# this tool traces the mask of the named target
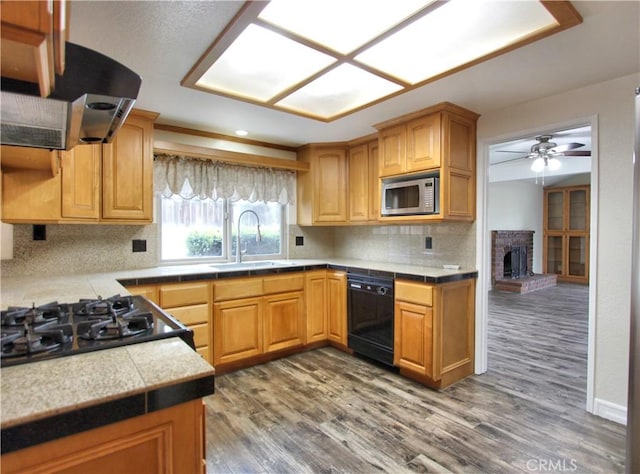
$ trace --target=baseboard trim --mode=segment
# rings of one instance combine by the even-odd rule
[[[626,426],[627,420],[627,408],[624,406],[616,404],[603,400],[595,398],[593,405],[593,414]]]

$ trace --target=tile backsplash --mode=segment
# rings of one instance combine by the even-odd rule
[[[444,264],[458,264],[465,268],[475,268],[475,223],[441,223],[439,224],[417,225],[351,226],[335,228],[335,235],[334,256],[344,258],[357,258],[366,260],[390,262],[434,267],[438,267]],[[431,237],[432,249],[426,250],[425,245],[425,237]]]
[[[105,272],[126,269],[148,268],[157,265],[157,224],[137,226],[127,225],[46,225],[46,240],[33,240],[33,225],[13,225],[14,252],[12,260],[1,260],[0,269],[3,276],[53,275]],[[147,241],[147,251],[132,253],[132,242],[135,239]]]
[[[13,235],[14,243],[13,260],[1,260],[0,269],[3,276],[56,275],[103,272],[153,267],[158,264],[158,224],[142,226],[120,225],[46,225],[46,240],[40,241],[33,240],[33,225],[15,225]],[[319,227],[301,227],[293,224],[288,227],[288,259],[333,257],[434,266],[454,263],[466,268],[475,268],[475,223],[444,223],[423,225]],[[146,252],[132,252],[132,240],[146,240]],[[432,250],[425,249],[425,237],[432,237]],[[303,237],[304,245],[295,246],[296,237]]]

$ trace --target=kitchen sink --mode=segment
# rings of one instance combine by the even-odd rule
[[[211,267],[221,271],[228,270],[245,270],[269,268],[278,267],[291,266],[296,264],[288,261],[255,261],[253,262],[244,262],[238,263],[234,262],[217,264],[211,265]]]

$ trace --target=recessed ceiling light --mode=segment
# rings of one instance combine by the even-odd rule
[[[247,136],[248,134],[249,133],[245,130],[239,129],[240,130],[236,130],[235,133],[238,136]]]
[[[432,0],[368,0],[364,10],[360,2],[343,2],[320,0],[272,0],[268,2],[246,2],[239,12],[182,81],[182,85],[327,122],[331,121],[399,94],[416,88],[581,23],[583,19],[569,1],[527,1],[451,0],[444,2]]]

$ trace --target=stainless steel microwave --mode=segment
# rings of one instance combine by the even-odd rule
[[[382,216],[402,216],[435,214],[439,212],[439,177],[435,176],[419,177],[413,177],[404,178],[391,178],[382,180],[382,189],[381,212]]]

